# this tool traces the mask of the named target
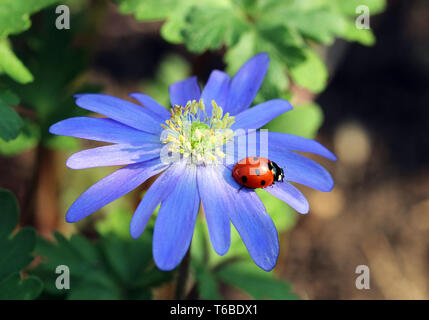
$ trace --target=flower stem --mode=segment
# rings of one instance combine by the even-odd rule
[[[185,298],[187,281],[189,276],[190,266],[190,249],[189,247],[188,251],[184,257],[179,267],[179,272],[176,285],[175,292],[175,299],[180,300],[186,299]]]

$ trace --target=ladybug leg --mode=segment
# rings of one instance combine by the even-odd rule
[[[240,186],[239,190],[238,188],[238,194],[244,187],[245,186]]]

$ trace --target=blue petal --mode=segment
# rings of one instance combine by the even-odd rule
[[[288,150],[291,151],[296,151],[312,153],[322,156],[330,160],[336,161],[337,157],[330,151],[318,142],[314,140],[290,134],[275,132],[271,132],[265,131],[265,132],[250,130],[248,132],[242,131],[243,134],[247,134],[245,139],[257,142],[255,143],[256,150],[260,150],[261,147],[267,147],[268,151],[277,151],[279,152]],[[268,134],[268,138],[261,138],[261,133]],[[236,137],[234,143],[237,148],[238,137]],[[240,131],[237,131],[237,136],[239,135]],[[254,154],[250,154],[249,156],[256,155]]]
[[[123,165],[142,162],[159,157],[163,145],[159,144],[146,143],[148,144],[142,144],[138,146],[134,146],[127,144],[118,144],[94,148],[78,152],[69,157],[66,163],[67,166],[72,169],[83,169],[97,167],[120,165]]]
[[[290,184],[286,182],[279,182],[269,187],[264,189],[265,190],[274,196],[287,203],[298,212],[304,214],[308,213],[309,209],[309,204],[307,200],[303,194],[296,188]]]
[[[77,117],[71,118],[56,123],[51,126],[49,130],[52,134],[67,136],[91,140],[114,143],[119,143],[138,144],[143,142],[160,143],[160,139],[159,136],[154,135],[143,132],[130,127],[110,119],[83,117]]]
[[[172,106],[176,105],[185,106],[188,101],[196,100],[198,101],[200,99],[201,93],[199,86],[196,75],[170,85],[169,90],[170,100]]]
[[[336,161],[337,157],[330,151],[318,142],[314,140],[290,134],[274,132],[269,132],[269,137],[268,141],[270,149],[290,150],[303,152],[307,152],[319,155],[324,157],[330,160]]]
[[[222,174],[212,166],[202,166],[198,168],[197,177],[199,193],[204,211],[208,227],[210,239],[214,249],[219,255],[224,255],[228,250],[230,246],[230,222],[228,216],[228,212],[233,210],[233,204],[229,201],[229,197],[225,189]]]
[[[209,117],[212,113],[212,99],[216,102],[218,106],[224,108],[226,105],[228,95],[230,79],[229,75],[224,72],[217,70],[211,71],[211,73],[207,83],[203,90],[201,97],[205,103],[206,113]]]
[[[249,107],[254,99],[265,77],[269,64],[269,56],[265,53],[260,53],[249,60],[244,64],[232,79],[229,94],[227,107],[225,111],[233,115],[240,113]]]
[[[224,168],[223,173],[225,193],[228,194],[232,210],[228,211],[231,221],[239,233],[252,258],[256,264],[264,270],[269,271],[274,267],[277,261],[279,252],[279,244],[277,231],[272,220],[258,196],[254,191],[246,188],[239,190],[240,186],[233,178],[230,170]]]
[[[66,215],[66,222],[76,222],[86,217],[106,205],[121,197],[136,188],[146,180],[164,170],[168,166],[161,163],[160,158],[141,163],[129,165],[116,171],[99,181],[84,192],[70,207]]]
[[[276,162],[279,166],[283,168],[285,175],[285,180],[302,184],[317,190],[327,192],[331,191],[334,186],[334,182],[328,171],[316,162],[299,154],[288,151],[283,151],[281,152],[270,150],[269,156],[272,161]]]
[[[160,133],[162,130],[159,119],[154,117],[142,107],[122,99],[104,94],[81,94],[77,96],[76,104],[80,107],[103,115],[134,128],[150,133]]]
[[[155,262],[159,269],[166,271],[174,269],[181,261],[189,248],[192,238],[199,206],[199,199],[196,180],[196,167],[190,164],[185,170],[185,172],[176,185],[173,192],[162,203],[156,220],[153,237],[153,254]]]
[[[242,112],[235,116],[235,121],[231,128],[232,130],[241,129],[258,129],[278,116],[284,113],[293,109],[292,105],[288,101],[280,99],[274,99],[260,104],[253,107]]]
[[[165,121],[165,120],[170,118],[171,116],[170,112],[156,101],[154,99],[147,95],[140,93],[134,93],[130,94],[130,96],[138,101],[145,107],[157,116],[162,120]]]
[[[130,225],[130,233],[133,238],[136,239],[142,234],[152,214],[160,202],[162,202],[173,190],[179,179],[182,175],[185,168],[185,163],[180,163],[171,166],[153,183],[144,196],[133,216]]]

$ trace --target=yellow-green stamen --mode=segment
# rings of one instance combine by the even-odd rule
[[[171,109],[171,118],[161,125],[166,130],[166,134],[163,134],[163,143],[168,144],[169,152],[175,153],[179,153],[185,157],[189,157],[193,163],[200,164],[213,163],[226,156],[220,148],[233,137],[234,133],[230,128],[233,123],[235,118],[227,113],[224,115],[221,107],[217,105],[215,101],[211,102],[213,107],[211,117],[207,116],[203,99],[198,102],[195,100],[188,102],[185,107],[176,105]]]

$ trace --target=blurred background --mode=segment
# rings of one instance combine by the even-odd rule
[[[315,100],[323,106],[325,121],[319,132],[319,140],[330,145],[339,158],[339,163],[328,164],[336,182],[333,192],[326,194],[309,193],[313,217],[300,218],[297,227],[290,234],[290,244],[285,258],[284,276],[294,280],[297,289],[313,298],[392,299],[428,299],[428,227],[429,211],[428,156],[429,136],[425,133],[429,120],[427,108],[429,100],[429,62],[428,58],[429,34],[429,4],[423,1],[388,1],[387,9],[374,20],[373,28],[377,39],[375,46],[369,48],[356,45],[348,45],[341,59],[336,65],[334,73],[326,90]],[[369,265],[371,272],[371,290],[357,291],[352,280],[355,267],[360,264]],[[329,49],[334,60],[338,48],[344,47],[343,43],[338,43]]]
[[[72,95],[78,92],[101,92],[127,99],[129,93],[138,91],[146,93],[168,106],[168,84],[195,74],[204,84],[213,68],[226,70],[232,74],[250,57],[261,51],[267,51],[271,58],[270,70],[256,101],[279,97],[290,99],[296,109],[276,119],[266,127],[271,130],[292,133],[316,139],[335,153],[340,160],[335,163],[312,157],[330,171],[336,184],[332,192],[324,193],[300,186],[310,203],[310,214],[301,217],[290,208],[261,192],[262,197],[280,232],[281,251],[277,266],[268,278],[252,267],[243,268],[249,258],[239,240],[225,258],[217,257],[206,245],[204,222],[199,221],[192,249],[193,269],[188,285],[189,298],[368,299],[429,299],[429,113],[429,2],[424,0],[356,1],[281,1],[257,0],[193,1],[105,0],[36,1],[33,8],[18,6],[22,1],[15,1],[16,7],[0,6],[0,99],[3,132],[0,141],[0,187],[13,193],[19,208],[19,226],[35,229],[34,245],[25,252],[35,260],[17,267],[23,280],[33,277],[42,284],[28,298],[103,298],[107,299],[136,298],[173,299],[175,273],[162,274],[151,263],[151,235],[148,230],[138,244],[130,239],[128,226],[132,213],[152,180],[77,224],[65,224],[64,215],[71,203],[89,186],[116,168],[101,168],[73,171],[65,166],[66,157],[82,149],[99,146],[93,142],[50,135],[47,130],[51,124],[68,117],[88,114],[75,106]],[[55,292],[52,268],[59,264],[76,265],[75,269],[90,276],[67,294]],[[371,11],[370,30],[355,29],[356,6],[366,4]],[[71,10],[70,29],[57,30],[55,6],[65,3]],[[358,290],[355,286],[357,265],[367,265],[370,269],[370,290]],[[4,17],[15,11],[24,22],[12,24]],[[243,258],[239,267],[232,265],[235,255]],[[234,13],[238,7],[244,15],[244,23]],[[272,296],[261,293],[263,285]],[[80,236],[67,240],[73,233]]]

